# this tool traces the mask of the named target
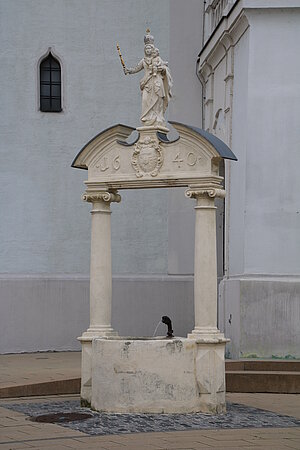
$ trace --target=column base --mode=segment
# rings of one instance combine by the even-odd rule
[[[187,336],[188,339],[195,339],[200,341],[213,342],[218,343],[229,342],[229,340],[225,338],[224,334],[220,332],[220,330],[216,328],[212,327],[204,327],[206,328],[199,327],[195,327],[195,329],[190,333]]]
[[[88,330],[84,332],[81,337],[78,337],[78,340],[81,342],[88,340],[92,340],[92,339],[97,337],[114,336],[118,336],[118,332],[116,331],[111,327],[102,326],[100,327],[91,327],[87,329]]]

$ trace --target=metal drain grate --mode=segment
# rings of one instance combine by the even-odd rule
[[[70,413],[66,412],[61,412],[59,413],[45,414],[36,416],[32,416],[31,415],[30,420],[35,422],[50,423],[60,423],[65,422],[82,421],[93,417],[93,415],[88,413],[84,413],[74,412]]]

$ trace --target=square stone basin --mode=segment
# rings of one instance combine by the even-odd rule
[[[173,338],[157,337],[123,337],[115,336],[111,337],[94,338],[92,345],[92,386],[91,407],[98,411],[126,413],[124,412],[149,413],[175,413],[202,412],[216,413],[225,411],[225,383],[224,342],[204,343],[193,339],[177,337]]]

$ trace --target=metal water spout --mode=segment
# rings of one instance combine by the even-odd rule
[[[174,337],[173,334],[172,324],[171,319],[167,316],[163,316],[161,320],[162,322],[162,323],[166,324],[168,328],[167,337],[169,338]]]

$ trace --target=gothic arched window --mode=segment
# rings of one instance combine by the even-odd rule
[[[61,67],[59,61],[53,57],[53,56],[50,52],[47,57],[40,62],[40,110],[44,112],[58,112],[62,111],[61,98]]]

